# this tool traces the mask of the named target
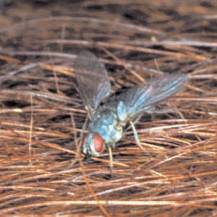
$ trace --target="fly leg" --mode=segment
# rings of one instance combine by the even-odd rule
[[[145,151],[145,150],[141,144],[138,133],[137,132],[134,124],[131,120],[130,122],[131,128],[132,128],[135,140],[137,145],[144,151]]]
[[[113,160],[112,147],[109,145],[108,144],[109,157],[110,171],[111,176],[112,175],[113,165]]]

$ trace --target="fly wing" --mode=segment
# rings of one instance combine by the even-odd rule
[[[91,53],[87,51],[82,51],[78,56],[74,64],[74,68],[76,72],[76,77],[78,84],[79,91],[82,98],[83,102],[87,108],[90,115],[91,117],[102,100],[106,97],[111,93],[111,85],[108,76],[107,72],[103,64],[98,60],[96,56]]]
[[[187,76],[178,74],[179,75],[170,75],[162,76],[161,78],[154,80],[147,85],[143,86],[134,87],[119,95],[119,96],[116,100],[116,102],[121,101],[123,101],[126,107],[128,118],[131,118],[142,112],[148,111],[156,104],[166,99],[180,90],[187,79]]]

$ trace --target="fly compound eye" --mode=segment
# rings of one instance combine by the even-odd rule
[[[103,152],[105,148],[105,144],[103,138],[99,135],[101,134],[95,133],[93,136],[93,142],[94,148],[97,153],[101,153]]]

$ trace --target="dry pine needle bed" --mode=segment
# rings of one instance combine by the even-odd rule
[[[215,1],[159,1],[132,1],[128,0],[108,1],[94,1],[61,1],[36,1],[13,1],[8,5],[1,4],[0,25],[0,105],[0,216],[10,215],[25,216],[29,215],[94,216],[216,216],[217,184],[217,53],[217,5]],[[182,73],[188,75],[189,80],[182,91],[159,105],[159,109],[169,109],[168,112],[153,114],[144,114],[136,126],[144,151],[137,146],[131,128],[127,130],[124,136],[113,151],[114,163],[112,174],[110,174],[108,152],[101,157],[86,161],[80,151],[80,136],[86,132],[83,127],[88,116],[78,92],[73,63],[80,49],[88,50],[95,54],[106,67],[114,91],[138,85],[167,73]]]

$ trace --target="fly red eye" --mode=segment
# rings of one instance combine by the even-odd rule
[[[102,137],[97,133],[95,133],[93,137],[93,141],[94,147],[96,152],[100,153],[104,151],[105,147],[104,141]]]

